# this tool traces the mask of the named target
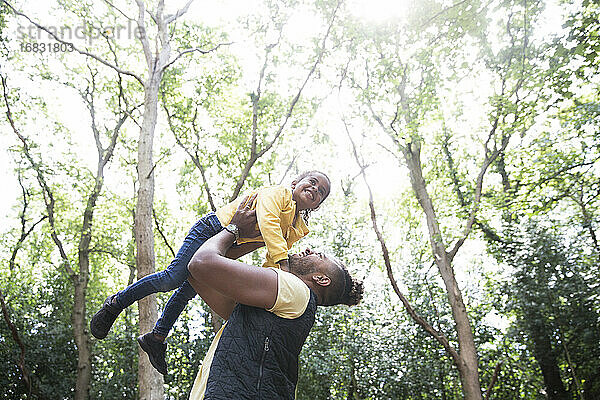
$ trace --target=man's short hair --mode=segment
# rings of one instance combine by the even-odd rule
[[[334,305],[343,304],[351,306],[359,303],[362,299],[364,290],[364,286],[362,282],[357,280],[350,275],[345,265],[336,260],[334,261],[338,268],[335,277],[332,277],[332,283],[328,289],[325,300],[323,305]]]

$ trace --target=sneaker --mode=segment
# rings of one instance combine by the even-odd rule
[[[98,339],[104,339],[107,335],[114,322],[122,310],[122,309],[115,304],[113,304],[113,300],[116,294],[108,297],[105,301],[102,307],[92,318],[90,322],[90,330],[93,336]]]
[[[144,352],[146,352],[153,367],[159,372],[163,375],[167,375],[167,364],[165,358],[167,344],[160,341],[155,338],[153,333],[149,332],[137,338],[138,343]]]

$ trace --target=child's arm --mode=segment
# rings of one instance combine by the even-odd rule
[[[281,216],[282,210],[286,207],[284,195],[282,188],[270,188],[259,193],[256,202],[256,215],[260,231],[266,246],[268,254],[273,261],[283,267],[287,268],[288,246],[283,234],[281,226]]]

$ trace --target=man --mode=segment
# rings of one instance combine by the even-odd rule
[[[294,399],[298,375],[298,356],[313,324],[317,305],[358,304],[362,297],[363,285],[352,278],[342,264],[326,255],[309,250],[289,257],[289,272],[273,268],[258,268],[228,258],[224,255],[239,236],[250,237],[256,236],[256,215],[242,202],[231,222],[225,229],[204,243],[189,263],[190,283],[211,308],[228,321],[216,335],[199,371],[190,396],[192,400],[285,399]]]

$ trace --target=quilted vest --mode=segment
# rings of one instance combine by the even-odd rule
[[[284,319],[264,309],[238,304],[232,313],[222,333],[211,365],[204,400],[272,400],[294,399],[298,375],[298,357],[302,347],[314,323],[317,305],[316,295],[311,290],[309,303],[304,313],[296,319]]]

